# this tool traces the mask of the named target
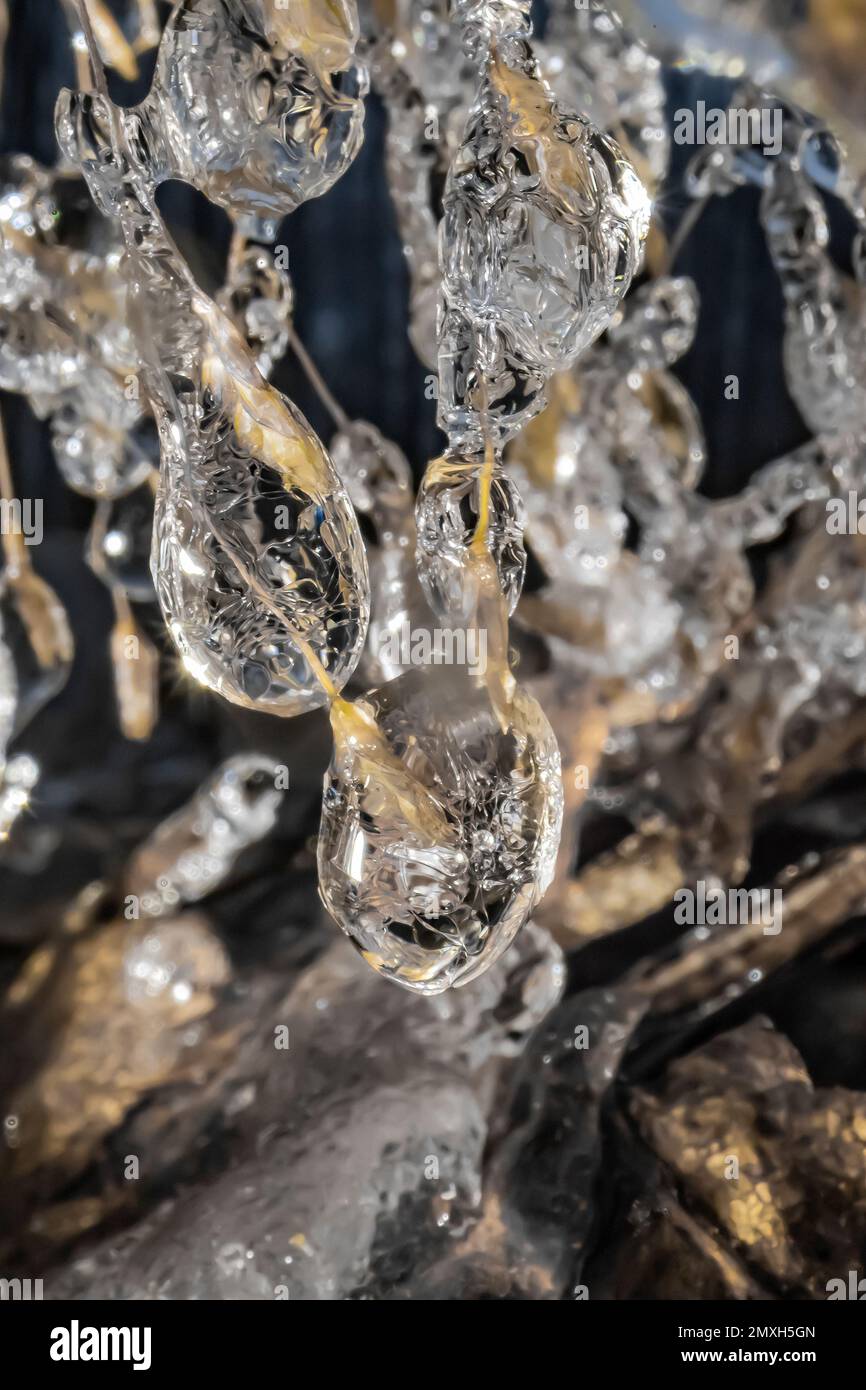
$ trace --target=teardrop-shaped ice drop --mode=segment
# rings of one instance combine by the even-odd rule
[[[779,160],[762,200],[762,218],[771,256],[780,278],[786,304],[784,346],[785,373],[790,392],[809,429],[815,433],[862,435],[866,424],[866,382],[863,375],[866,362],[866,289],[839,271],[829,251],[829,219],[821,195],[801,170]]]
[[[197,295],[194,309],[204,328],[205,356],[197,389],[175,388],[180,420],[160,419],[163,442],[163,470],[156,504],[152,561],[154,580],[166,623],[188,669],[195,678],[234,703],[275,714],[291,715],[323,705],[350,678],[363,650],[369,616],[369,579],[357,517],[320,441],[300,413],[259,375],[237,330],[210,302]]]
[[[448,455],[430,462],[420,486],[416,505],[418,571],[427,601],[440,617],[463,622],[472,621],[478,607],[478,568],[470,562],[470,549],[477,535],[484,505],[487,510],[484,522],[484,542],[496,567],[500,588],[510,614],[516,607],[522,588],[526,566],[523,536],[525,513],[519,492],[498,458],[493,461],[492,476],[487,483],[487,501],[482,504],[482,476],[485,465],[485,455]]]
[[[306,200],[325,193],[352,162],[362,143],[367,72],[354,55],[359,35],[355,0],[291,0],[290,5],[274,0],[180,0],[168,20],[160,46],[152,91],[138,109],[160,151],[159,181],[174,177],[191,183],[235,216],[245,232],[275,233],[276,222]]]
[[[320,892],[328,910],[373,968],[413,991],[432,995],[475,978],[500,956],[524,924],[551,882],[561,827],[562,793],[559,750],[552,731],[536,700],[518,688],[512,702],[510,723],[504,729],[484,687],[456,668],[449,668],[446,680],[437,681],[432,671],[412,672],[352,705],[338,700],[333,711],[335,750],[325,783],[318,855]]]
[[[97,385],[92,381],[93,391],[81,389],[79,401],[70,400],[54,413],[51,423],[52,446],[57,465],[67,485],[75,491],[95,500],[120,498],[140,486],[151,471],[156,460],[152,447],[153,425],[149,419],[141,417],[137,405],[123,407],[121,390],[103,387],[100,401],[96,401]],[[99,376],[95,368],[90,372],[93,379]]]
[[[606,327],[636,272],[649,223],[650,202],[635,170],[620,147],[583,117],[559,107],[530,58],[522,68],[493,56],[447,179],[440,241],[444,291],[448,308],[462,313],[478,330],[494,321],[526,364],[551,372],[566,368]]]

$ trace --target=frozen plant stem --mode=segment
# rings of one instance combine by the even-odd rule
[[[20,531],[12,527],[4,527],[2,533],[2,546],[8,576],[14,576],[31,566],[23,536]],[[6,503],[12,503],[14,499],[14,486],[4,425],[0,415],[0,495]]]
[[[308,380],[325,408],[338,428],[343,431],[350,427],[351,421],[329,389],[294,328],[290,328],[289,336],[290,345]]]

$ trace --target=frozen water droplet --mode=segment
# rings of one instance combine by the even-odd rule
[[[562,803],[559,750],[547,720],[533,698],[518,688],[513,697],[510,725],[504,730],[484,688],[452,668],[445,683],[434,682],[429,672],[413,673],[366,697],[359,706],[335,705],[335,751],[325,785],[319,845],[320,891],[328,909],[374,969],[419,992],[433,994],[478,976],[506,949],[550,884],[560,834]]]
[[[419,490],[416,511],[419,573],[427,600],[438,615],[461,621],[470,621],[478,609],[478,569],[469,562],[469,551],[478,527],[480,515],[480,477],[484,464],[483,456],[450,455],[431,462]],[[513,611],[521,593],[527,560],[523,546],[524,509],[518,490],[497,459],[494,464],[490,487],[485,539],[509,613]]]
[[[207,344],[199,391],[178,397],[185,441],[175,448],[169,434],[156,508],[152,564],[157,591],[166,621],[188,669],[195,678],[236,703],[286,716],[324,705],[355,669],[363,648],[369,613],[369,585],[365,555],[355,513],[316,434],[291,404],[259,377],[237,332],[215,307],[200,299],[197,308],[206,326]]]
[[[285,8],[256,0],[186,0],[174,8],[160,44],[153,90],[137,110],[158,158],[160,181],[170,177],[186,180],[233,214],[248,233],[273,231],[280,218],[308,199],[326,193],[353,160],[362,142],[367,73],[353,55],[359,34],[355,0],[337,0],[324,6],[313,0],[294,0]]]
[[[287,271],[275,263],[271,249],[255,244],[244,247],[240,254],[229,258],[227,285],[219,294],[217,302],[242,333],[255,357],[258,368],[264,377],[269,377],[273,367],[283,356],[289,341],[291,317],[294,305],[293,289]]]
[[[649,222],[649,201],[635,171],[619,146],[585,119],[560,108],[530,62],[523,71],[493,57],[446,184],[441,242],[444,289],[447,304],[474,325],[493,320],[528,365],[549,372],[564,369],[605,329],[636,271]]]

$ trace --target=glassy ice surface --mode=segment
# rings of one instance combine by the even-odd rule
[[[451,0],[450,11],[452,22],[462,31],[467,48],[474,54],[480,49],[482,54],[486,54],[490,46],[501,40],[526,38],[531,31],[530,12],[531,7],[527,0]]]
[[[26,395],[37,417],[50,419],[51,441],[58,466],[69,487],[91,498],[116,497],[140,484],[152,463],[140,440],[143,407],[137,387],[137,354],[128,324],[126,285],[121,272],[119,239],[111,224],[95,214],[82,179],[67,170],[47,170],[29,158],[14,155],[0,162],[0,386]]]
[[[471,621],[478,608],[478,575],[467,562],[467,552],[479,522],[479,476],[485,463],[482,457],[445,456],[428,467],[418,493],[416,512],[419,575],[428,601],[436,614],[457,621]],[[523,546],[524,508],[514,480],[496,463],[490,490],[486,543],[497,570],[501,591],[509,612],[513,612],[521,593],[527,560]]]
[[[372,694],[334,721],[335,751],[325,784],[318,854],[321,897],[331,914],[375,970],[420,993],[434,993],[474,978],[507,948],[549,885],[560,835],[562,804],[559,751],[553,734],[536,700],[518,688],[507,729],[498,722],[485,687],[454,666],[438,681],[432,670],[408,675]]]
[[[544,42],[535,44],[544,74],[562,105],[587,116],[599,129],[616,132],[648,186],[655,190],[666,176],[671,142],[665,115],[665,93],[661,63],[621,23],[615,11],[595,0],[577,6],[573,0],[549,0]]]
[[[112,785],[97,805],[90,767],[58,780],[47,756],[44,823],[33,758],[18,754],[0,777],[0,842],[22,820],[3,858],[34,878],[35,911],[5,905],[2,936],[38,947],[10,986],[23,1066],[0,1153],[4,1212],[36,1268],[58,1269],[71,1242],[86,1255],[46,1281],[48,1295],[261,1298],[571,1298],[588,1262],[593,1296],[665,1296],[675,1269],[678,1296],[813,1297],[860,1258],[849,1211],[863,1196],[864,1096],[815,1088],[794,1048],[754,1022],[695,1049],[717,1012],[785,964],[785,989],[799,976],[812,1047],[831,1008],[849,1044],[862,1036],[861,1002],[844,957],[866,893],[864,826],[854,779],[863,762],[866,632],[863,540],[849,494],[864,482],[863,238],[831,252],[819,192],[833,191],[859,217],[851,185],[785,153],[775,164],[739,147],[692,171],[694,196],[750,183],[764,189],[764,224],[785,298],[788,386],[818,439],[760,468],[740,493],[715,503],[695,491],[706,449],[694,407],[669,370],[693,339],[697,304],[691,283],[661,275],[608,314],[608,332],[561,368],[570,333],[583,333],[600,301],[578,295],[559,259],[567,220],[553,194],[569,140],[549,140],[527,91],[526,7],[503,0],[458,0],[448,41],[440,5],[394,0],[394,30],[407,48],[392,93],[392,181],[413,273],[413,337],[430,356],[437,278],[430,255],[443,178],[492,47],[509,73],[508,226],[478,200],[469,231],[491,254],[441,312],[441,403],[451,438],[421,492],[422,567],[437,608],[486,621],[494,681],[431,673],[334,709],[337,754],[326,787],[324,894],[367,961],[424,994],[495,963],[467,988],[413,999],[374,974],[333,930],[318,961],[319,923],[308,920],[309,802],[291,797],[297,856],[261,846],[248,876],[237,858],[274,828],[277,765],[251,755],[226,767],[143,845],[107,891],[91,885],[68,912],[47,865],[53,847],[115,845],[112,808],[148,818],[153,802]],[[243,703],[260,670],[278,696],[286,631],[303,688],[326,700],[351,667],[328,623],[363,622],[364,582],[330,507],[339,486],[369,521],[374,619],[355,683],[397,675],[373,640],[421,614],[406,460],[370,427],[356,421],[334,443],[337,484],[312,433],[262,378],[288,331],[288,291],[252,251],[237,261],[222,305],[236,332],[192,288],[145,195],[181,163],[245,227],[263,225],[262,208],[327,179],[329,133],[305,165],[272,181],[258,162],[275,108],[258,76],[293,55],[293,119],[306,113],[304,65],[325,90],[347,53],[343,10],[227,2],[174,7],[171,100],[121,116],[117,146],[95,127],[80,148],[105,211],[124,214],[138,275],[129,299],[96,225],[74,250],[56,230],[63,178],[18,166],[0,190],[0,378],[45,417],[68,482],[101,500],[92,562],[119,594],[140,592],[140,534],[124,460],[112,450],[135,413],[117,388],[141,351],[163,431],[170,580],[176,617],[214,663],[203,677]],[[506,614],[522,584],[518,482],[540,585],[522,599],[524,677],[556,723],[565,757],[596,781],[569,800],[570,830],[615,811],[634,830],[610,854],[585,853],[536,914],[575,947],[614,934],[592,958],[620,963],[600,988],[572,996],[529,1038],[562,987],[559,954],[530,920],[501,961],[493,958],[547,879],[556,779],[538,772],[548,735],[521,691],[510,704]],[[582,11],[553,0],[552,46],[541,56],[559,104],[609,129],[651,189],[658,92],[646,55],[626,43],[601,3]],[[718,927],[655,944],[638,923],[696,877],[743,882],[759,823],[761,851],[804,841],[848,845],[784,869],[785,931]],[[32,576],[18,575],[0,656],[0,743],[68,670],[62,614]],[[846,9],[744,0],[622,0],[642,15],[703,17],[707,59],[724,68],[757,51],[747,36],[773,33],[799,75],[814,16]],[[223,14],[229,23],[212,54],[214,111],[197,109],[196,37]],[[181,723],[193,741],[160,764],[174,786],[206,752],[195,715]],[[267,543],[300,492],[317,513],[276,555]],[[102,920],[121,882],[158,921]],[[332,560],[299,560],[294,542],[330,550],[345,590],[318,604]],[[754,1153],[738,1184],[717,1183],[718,1155]],[[140,1154],[143,1182],[118,1183],[110,1158]],[[496,459],[489,510],[479,478],[483,441]],[[277,640],[267,651],[257,620],[278,607]],[[845,71],[862,87],[860,51],[845,37]],[[778,539],[765,580],[749,549]],[[219,890],[213,921],[182,906]],[[852,1053],[817,1042],[825,1062],[852,1064]],[[223,82],[227,57],[254,85]],[[261,478],[278,477],[272,517]]]
[[[260,1016],[239,1060],[209,1088],[186,1086],[184,1115],[196,1114],[194,1126],[228,1124],[236,1139],[233,1164],[204,1188],[158,1208],[132,1233],[109,1237],[46,1283],[47,1296],[173,1298],[328,1300],[390,1297],[418,1266],[462,1257],[461,1245],[481,1212],[481,1167],[495,1087],[563,991],[563,955],[547,934],[529,924],[510,954],[469,989],[425,1001],[385,987],[340,940],[306,969],[291,987],[259,1003]],[[138,951],[128,962],[135,970],[137,1018],[151,1008],[182,1014],[171,988],[180,975],[163,967],[180,960],[178,943],[159,925],[158,950]],[[290,1050],[273,1047],[273,1026],[289,1020]],[[148,1165],[165,1160],[142,1135]]]
[[[324,6],[313,0],[296,0],[284,7],[269,0],[184,0],[174,10],[161,41],[153,89],[138,113],[159,153],[160,178],[182,178],[233,214],[247,232],[268,228],[306,199],[325,193],[350,164],[362,143],[366,71],[353,57],[358,33],[354,0],[337,0]]]
[[[414,487],[410,465],[400,449],[367,422],[355,421],[332,437],[330,447],[333,463],[357,510],[368,517],[376,537],[367,547],[370,573],[371,613],[367,645],[358,674],[367,688],[398,677],[410,663],[406,658],[406,633],[428,624],[430,615],[421,589],[416,563],[414,507]]]
[[[241,851],[265,837],[273,829],[281,796],[276,784],[280,766],[261,754],[238,754],[220,766],[188,804],[160,825],[151,837],[137,850],[126,870],[124,890],[140,899],[142,915],[158,917],[177,908],[178,904],[196,902],[215,891],[228,876]]]
[[[649,220],[649,200],[633,168],[618,145],[583,118],[559,108],[529,60],[523,71],[493,58],[446,185],[440,244],[446,304],[473,323],[496,323],[529,365],[551,372],[567,366],[600,334],[625,292],[636,269]]]
[[[137,115],[125,116],[100,98],[63,93],[58,104],[58,136],[65,151],[83,168],[98,206],[120,220],[130,260],[131,302],[148,388],[160,434],[162,465],[156,504],[152,558],[154,581],[165,621],[190,675],[234,703],[287,716],[325,704],[356,667],[363,647],[370,607],[366,561],[354,511],[317,436],[296,409],[261,377],[247,344],[229,319],[200,291],[168,235],[154,203],[147,141]]]

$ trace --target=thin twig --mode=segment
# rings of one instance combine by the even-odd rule
[[[352,422],[339,404],[327,386],[294,329],[291,328],[289,338],[290,344],[302,368],[310,383],[339,430],[347,430]]]
[[[19,572],[25,565],[29,565],[29,560],[22,535],[17,530],[4,528],[0,540],[7,567],[10,572]],[[14,499],[14,485],[2,417],[0,417],[0,494],[4,501],[11,503]]]
[[[671,274],[687,240],[695,229],[703,213],[714,195],[710,193],[692,203],[688,210],[681,220],[671,241],[663,265],[662,274],[667,275]]]

